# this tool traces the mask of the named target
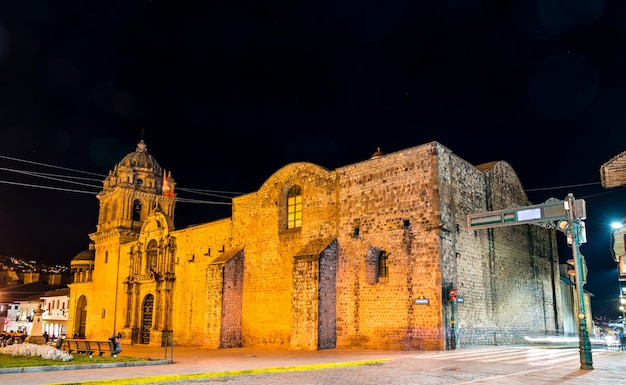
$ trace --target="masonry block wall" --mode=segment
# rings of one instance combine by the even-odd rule
[[[335,173],[310,163],[294,163],[282,168],[272,175],[256,192],[233,199],[233,215],[234,238],[241,240],[245,247],[242,335],[242,346],[256,346],[260,345],[299,349],[317,349],[317,336],[311,337],[310,324],[317,330],[318,300],[318,268],[312,260],[296,260],[295,256],[319,255],[328,244],[322,246],[316,251],[301,252],[309,244],[321,239],[334,239],[336,232],[336,208]],[[295,184],[301,187],[303,200],[302,227],[288,229],[286,221],[286,192]],[[306,325],[306,329],[298,328],[294,332],[294,325]],[[313,277],[315,281],[299,279],[303,277]],[[294,271],[302,277],[294,277]],[[309,335],[304,339],[303,332]]]
[[[296,256],[293,268],[293,274],[294,282],[292,324],[291,347],[297,350],[309,348],[310,349],[317,348],[318,344],[317,338],[318,334],[319,300],[319,294],[318,278],[320,275],[320,264],[319,257],[315,255],[304,255],[302,256]]]
[[[95,263],[92,287],[97,295],[86,295],[87,301],[87,325],[85,329],[85,338],[105,339],[121,329],[116,323],[116,319],[123,319],[122,313],[124,301],[120,301],[125,297],[125,288],[118,276],[128,271],[127,252],[128,248],[121,247],[118,238],[110,234],[107,238],[96,244]],[[79,325],[72,324],[68,331],[78,330]]]
[[[243,252],[239,252],[232,258],[224,263],[220,273],[222,274],[224,280],[214,279],[216,286],[221,282],[222,288],[221,324],[218,325],[220,333],[220,348],[229,348],[240,347],[242,338],[241,333],[242,311],[243,279],[243,275],[244,259]]]
[[[337,346],[346,348],[407,349],[420,349],[437,350],[442,348],[442,309],[438,203],[435,147],[431,144],[402,151],[337,169],[338,178],[339,232],[338,236],[339,256],[337,271]],[[388,277],[369,284],[367,277],[366,255],[371,247],[388,252]],[[416,298],[428,298],[429,305],[415,305]],[[354,235],[354,228],[358,228],[358,236]]]
[[[240,246],[232,241],[232,223],[230,219],[222,220],[175,231],[171,234],[176,238],[176,278],[174,291],[173,312],[173,321],[174,337],[177,344],[215,348],[220,346],[220,335],[221,331],[224,275],[222,264],[213,264],[214,259],[226,251],[238,250]]]
[[[330,349],[336,347],[337,323],[337,300],[336,296],[337,290],[337,241],[333,240],[320,256],[319,265],[319,287],[318,326],[317,341],[319,349]]]
[[[446,274],[448,284],[456,288],[465,301],[458,305],[456,321],[459,345],[515,343],[524,341],[524,336],[556,334],[562,329],[562,316],[559,304],[560,292],[555,231],[532,225],[523,225],[481,230],[471,234],[467,232],[466,215],[475,212],[498,210],[516,205],[520,206],[529,205],[521,184],[512,168],[504,161],[473,167],[458,157],[450,156],[450,165],[442,171],[450,170],[449,202],[454,208],[448,232],[444,232],[443,240],[449,238],[447,250],[441,254],[450,256]],[[451,313],[451,304],[446,301],[447,315]],[[449,315],[445,323],[450,324]]]

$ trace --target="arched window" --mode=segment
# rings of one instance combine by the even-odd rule
[[[290,229],[300,227],[302,226],[302,191],[300,186],[292,186],[288,192],[287,197],[287,228]]]
[[[366,282],[369,284],[375,284],[381,282],[388,282],[389,273],[388,266],[388,261],[389,253],[377,247],[370,246],[366,255]]]
[[[132,219],[134,221],[140,221],[141,219],[141,213],[142,205],[140,200],[136,200],[133,202]]]

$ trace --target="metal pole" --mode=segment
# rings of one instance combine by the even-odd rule
[[[622,283],[621,281],[617,281],[617,286],[619,289],[619,309],[622,313],[622,330],[623,328],[625,332],[626,331],[625,326],[626,328],[626,313],[624,307],[626,304],[626,300],[624,297],[624,292],[622,289]],[[619,275],[619,268],[617,274]]]
[[[579,305],[578,308],[579,312],[578,316],[579,322],[579,335],[580,369],[589,370],[593,370],[592,356],[591,351],[591,345],[588,334],[586,322],[586,315],[584,302],[583,279],[583,263],[581,255],[578,248],[581,238],[580,232],[581,230],[577,219],[574,215],[574,206],[575,202],[572,192],[567,196],[569,211],[568,215],[569,227],[572,243],[572,253],[575,264],[575,283]]]
[[[457,341],[456,320],[456,298],[454,298],[453,300],[452,298],[451,309],[451,350],[453,350],[457,349]]]

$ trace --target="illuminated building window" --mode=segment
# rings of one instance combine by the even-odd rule
[[[302,191],[300,186],[292,186],[287,195],[287,229],[297,228],[302,226]]]

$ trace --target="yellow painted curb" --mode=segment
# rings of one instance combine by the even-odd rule
[[[382,359],[345,362],[317,364],[271,368],[248,369],[217,372],[211,372],[192,374],[168,375],[146,377],[88,381],[78,382],[66,382],[53,385],[68,385],[72,384],[91,385],[103,385],[108,384],[123,385],[142,384],[159,382],[174,381],[190,380],[231,376],[237,376],[251,374],[276,373],[298,371],[315,370],[344,367],[355,366],[369,365],[381,363],[393,360],[392,358]]]

